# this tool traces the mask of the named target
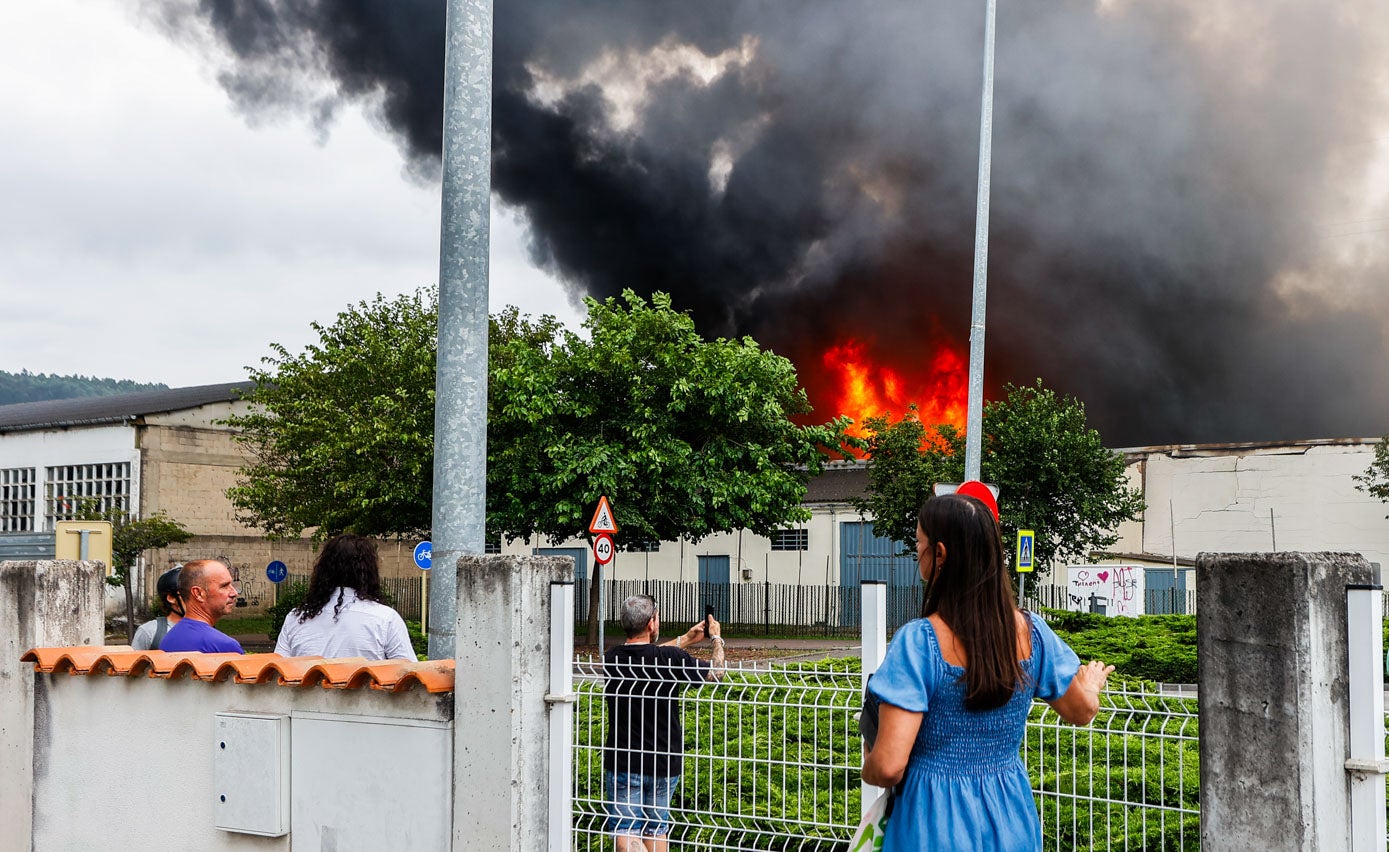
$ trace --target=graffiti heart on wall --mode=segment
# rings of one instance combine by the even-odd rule
[[[1074,611],[1090,611],[1093,603],[1104,607],[1107,615],[1135,616],[1144,614],[1144,567],[1131,565],[1114,565],[1094,566],[1068,566],[1068,608]]]

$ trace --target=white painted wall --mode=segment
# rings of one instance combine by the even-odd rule
[[[453,695],[413,691],[396,695],[366,688],[343,690],[96,675],[76,676],[35,674],[34,849],[157,849],[169,846],[205,850],[304,850],[376,850],[383,830],[397,840],[426,843],[396,848],[428,848],[431,838],[448,837],[452,798],[447,769],[451,764]],[[301,718],[309,736],[300,745],[301,772],[294,774],[291,835],[275,838],[238,834],[215,829],[214,751],[216,747],[215,714],[226,711],[291,715],[291,739]],[[355,735],[339,739],[321,736],[328,721]],[[374,834],[361,827],[368,824],[381,829]]]
[[[42,531],[44,527],[45,476],[47,467],[64,465],[129,462],[131,475],[131,507],[138,507],[140,496],[140,455],[135,443],[136,430],[124,424],[92,427],[7,433],[0,437],[0,468],[34,468],[36,479],[36,529]]]
[[[1369,562],[1389,563],[1389,506],[1356,489],[1353,476],[1363,474],[1373,459],[1374,444],[1366,442],[1351,444],[1309,444],[1245,450],[1239,453],[1201,454],[1153,453],[1147,456],[1144,481],[1147,504],[1142,531],[1142,552],[1195,557],[1199,552],[1338,551],[1361,553]]]
[[[839,583],[840,523],[865,520],[846,505],[822,505],[811,506],[812,518],[804,524],[808,537],[808,549],[804,551],[773,551],[770,539],[747,532],[714,534],[696,543],[662,542],[659,551],[648,553],[620,551],[615,558],[608,576],[626,580],[645,579],[694,582],[698,580],[699,556],[729,556],[731,583],[763,583],[818,585]],[[583,538],[575,538],[556,546],[535,538],[528,542],[503,542],[502,553],[509,555],[529,555],[535,547],[574,547],[588,549],[589,545]],[[591,573],[593,564],[591,551],[588,564]]]

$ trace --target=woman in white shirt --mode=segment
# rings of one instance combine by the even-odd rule
[[[342,534],[328,540],[316,559],[305,600],[288,615],[278,637],[275,653],[285,656],[319,656],[327,658],[361,657],[371,660],[396,659],[417,660],[404,621],[394,609],[382,603],[378,556],[374,542],[364,537],[352,534]]]

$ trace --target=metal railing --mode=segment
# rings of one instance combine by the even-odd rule
[[[1199,752],[1197,699],[1166,694],[1146,684],[1107,690],[1101,697],[1101,710],[1090,726],[1079,728],[1064,723],[1048,705],[1036,701],[1028,723],[1022,751],[1040,810],[1045,848],[1061,850],[1192,850],[1200,848],[1199,809]]]
[[[672,803],[671,848],[731,850],[842,850],[859,820],[861,746],[855,718],[862,701],[858,660],[833,660],[810,664],[750,664],[730,668],[722,681],[689,689],[680,700],[684,727],[685,766]],[[1038,799],[1045,848],[1073,850],[1186,850],[1199,848],[1199,774],[1196,701],[1137,686],[1104,693],[1100,714],[1088,728],[1066,726],[1046,704],[1036,703],[1028,724],[1022,753]],[[574,849],[589,852],[611,849],[602,772],[607,719],[602,663],[590,658],[576,663]]]

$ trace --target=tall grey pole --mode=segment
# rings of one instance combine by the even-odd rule
[[[965,469],[964,480],[980,480],[985,334],[985,316],[987,277],[994,57],[996,0],[987,0],[983,86],[981,113],[973,284],[973,296],[970,332],[970,368],[967,408]]]
[[[493,5],[491,0],[448,0],[444,81],[443,167],[432,528],[434,587],[430,601],[428,655],[432,660],[454,657],[457,590],[455,564],[462,554],[483,554],[485,537],[488,323]]]

